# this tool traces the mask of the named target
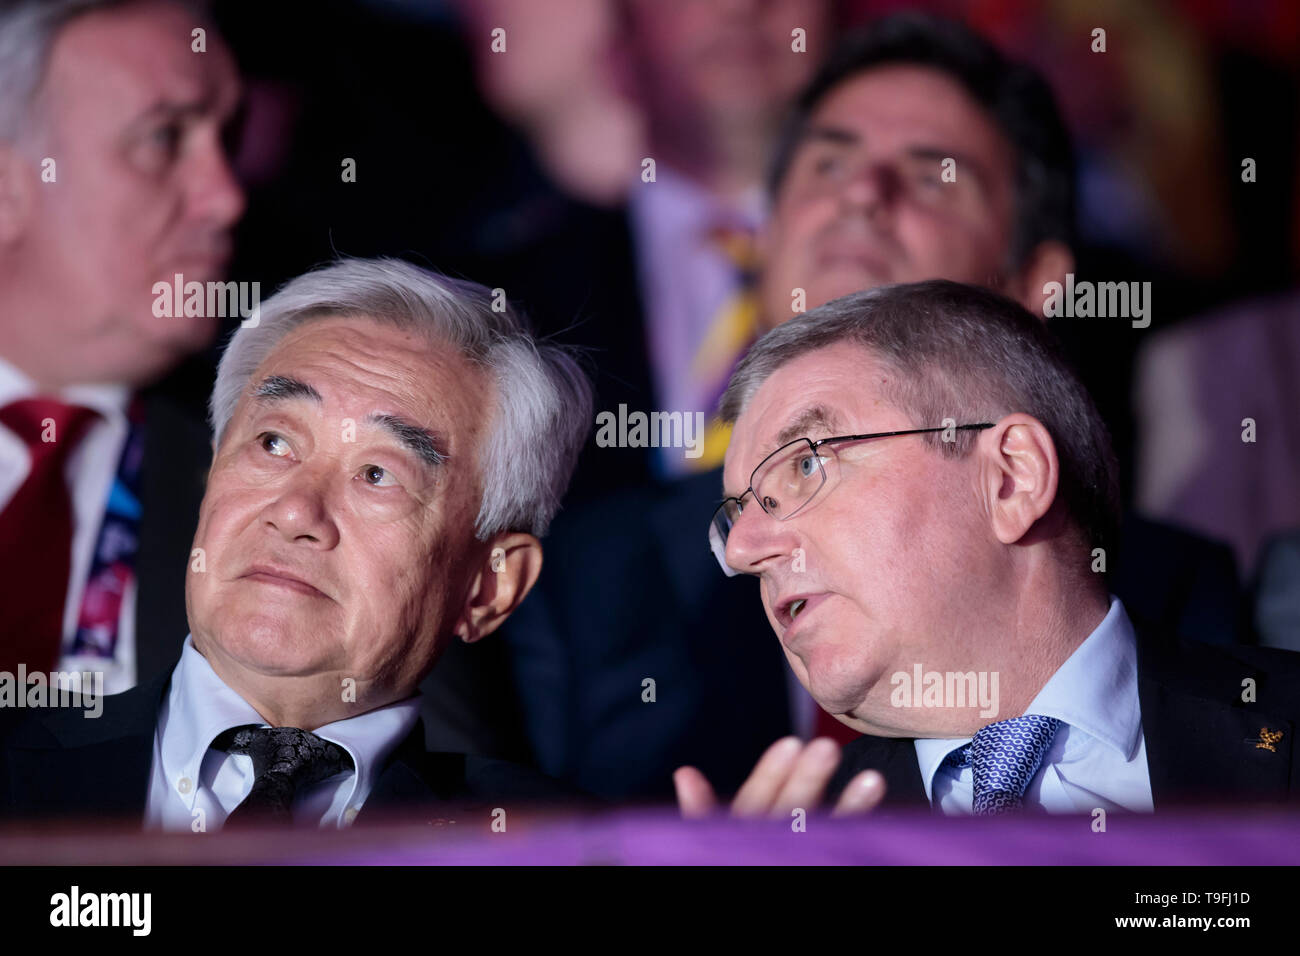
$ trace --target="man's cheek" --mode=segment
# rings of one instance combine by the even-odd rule
[[[912,281],[941,277],[958,281],[986,284],[988,270],[979,264],[986,255],[991,255],[999,248],[992,236],[972,230],[966,222],[926,221],[900,233],[902,250]]]
[[[235,493],[213,493],[214,489],[210,485],[206,499],[207,504],[201,512],[195,539],[195,547],[205,548],[209,559],[216,553],[226,550],[240,526],[247,523],[251,515],[255,515],[258,507],[257,503]]]

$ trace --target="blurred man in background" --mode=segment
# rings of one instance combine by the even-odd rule
[[[1270,538],[1300,529],[1300,375],[1300,294],[1293,292],[1237,304],[1156,333],[1146,343],[1137,362],[1134,401],[1140,432],[1136,501],[1149,513],[1232,543],[1245,576],[1252,579],[1269,557]]]
[[[756,333],[756,233],[764,211],[763,183],[767,160],[786,110],[830,45],[834,8],[824,0],[620,0],[616,3],[571,1],[566,6],[577,19],[537,18],[533,4],[494,0],[464,4],[483,87],[501,113],[526,130],[543,165],[570,196],[535,202],[511,222],[496,222],[496,232],[511,240],[480,267],[520,300],[542,326],[589,350],[597,374],[598,410],[707,409],[714,405],[733,366]],[[572,502],[646,479],[712,469],[720,463],[726,440],[707,443],[701,456],[687,459],[677,449],[597,447],[594,434],[568,499]],[[609,156],[599,170],[571,168],[578,157]],[[506,54],[491,51],[489,30],[505,30]],[[617,172],[617,186],[604,184],[607,166]],[[582,120],[595,111],[601,123]]]
[[[102,670],[107,692],[121,691],[159,672],[179,655],[184,623],[182,583],[210,451],[201,400],[207,384],[201,368],[163,377],[211,341],[218,327],[215,315],[158,317],[154,283],[207,282],[221,277],[230,253],[230,231],[244,209],[244,196],[228,165],[226,142],[241,96],[234,61],[198,4],[160,0],[9,0],[0,6],[0,596],[0,670]]]

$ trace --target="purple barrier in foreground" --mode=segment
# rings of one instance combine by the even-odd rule
[[[1271,865],[1300,863],[1300,814],[1273,812],[1234,816],[1199,814],[1153,816],[1109,815],[1106,833],[1093,832],[1091,817],[1042,817],[984,820],[884,814],[856,821],[809,817],[805,833],[792,832],[789,822],[757,823],[730,820],[682,821],[672,813],[641,810],[584,819],[536,821],[521,832],[456,837],[437,845],[354,849],[337,853],[309,854],[299,862],[398,865],[570,865],[593,864],[672,865],[723,864],[752,865],[1036,865]]]
[[[591,864],[672,865],[725,864],[748,865],[1300,865],[1300,812],[1266,809],[1223,812],[1166,812],[1156,816],[1108,815],[1106,833],[1093,832],[1089,816],[1042,816],[974,820],[892,812],[850,821],[808,816],[805,832],[792,832],[790,822],[755,822],[730,820],[683,821],[671,810],[630,809],[591,815],[544,815],[511,808],[505,833],[492,832],[492,806],[479,806],[436,819],[421,815],[338,831],[305,829],[202,833],[141,833],[137,824],[29,825],[10,823],[0,828],[0,865],[26,864],[67,865],[319,864],[368,865],[576,865]]]

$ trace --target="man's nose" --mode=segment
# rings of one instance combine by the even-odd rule
[[[322,471],[308,471],[304,469],[297,472],[263,510],[260,518],[266,527],[283,537],[286,542],[307,545],[319,550],[329,550],[336,546],[339,540],[338,528],[333,518],[333,507],[330,499],[329,476]]]
[[[797,530],[787,522],[780,521],[763,511],[757,504],[751,504],[741,514],[732,527],[728,535],[725,552],[727,564],[733,569],[741,573],[760,574],[769,563],[791,556],[798,543]]]
[[[192,216],[216,228],[226,229],[234,225],[242,215],[246,207],[246,198],[242,187],[237,180],[219,135],[213,133],[205,141],[189,172],[188,195]]]
[[[866,214],[870,217],[880,212],[888,212],[893,206],[899,193],[900,185],[899,178],[893,167],[884,162],[868,161],[861,163],[846,179],[840,195],[842,206]]]

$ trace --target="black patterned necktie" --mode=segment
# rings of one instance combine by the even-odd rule
[[[250,794],[228,815],[225,826],[269,822],[287,824],[292,822],[292,803],[298,792],[354,766],[351,757],[344,749],[307,731],[288,727],[271,728],[248,725],[226,731],[214,740],[212,747],[233,754],[246,754],[252,758],[255,777]]]

